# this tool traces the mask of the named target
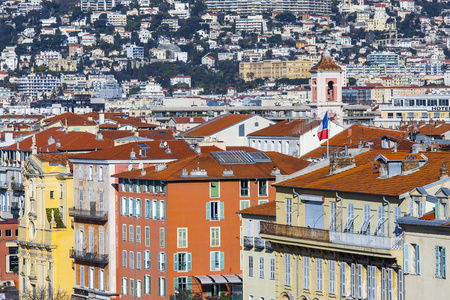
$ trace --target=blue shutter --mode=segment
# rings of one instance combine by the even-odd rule
[[[126,214],[128,217],[130,213],[129,208],[129,200],[125,198],[126,208]]]
[[[158,269],[160,272],[162,268],[161,267],[161,253],[158,253]]]
[[[442,273],[442,278],[446,278],[446,262],[445,251],[445,247],[442,247],[441,259]]]
[[[192,277],[188,277],[187,280],[187,289],[190,291],[192,291]]]
[[[404,271],[404,274],[409,274],[409,245],[408,243],[404,243],[404,263],[403,267]]]
[[[224,202],[220,201],[219,204],[220,202],[220,220],[223,220],[224,218]]]
[[[420,248],[418,244],[416,246],[416,274],[419,275],[420,275],[421,272],[420,267]]]
[[[214,270],[215,268],[215,259],[214,252],[210,252],[210,270]]]
[[[410,205],[410,216],[414,216],[414,202],[415,201],[411,200]]]
[[[178,253],[174,253],[174,271],[178,271]]]
[[[223,270],[224,268],[224,252],[220,252],[220,270]]]
[[[436,202],[435,205],[435,218],[438,219],[439,219],[439,202]]]
[[[440,258],[439,252],[439,248],[437,245],[435,248],[435,275],[438,279],[440,276],[440,266],[439,262]]]
[[[179,287],[178,282],[178,277],[175,277],[174,280],[174,290],[178,290]]]
[[[188,271],[191,271],[192,269],[192,255],[191,253],[187,253],[187,265]]]
[[[210,220],[210,202],[207,202],[206,205],[206,220]]]
[[[421,202],[423,201],[419,202],[419,217],[422,217],[423,215],[423,202]]]

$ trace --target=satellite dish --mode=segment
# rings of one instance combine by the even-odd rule
[[[168,146],[167,145],[167,141],[164,142],[164,147]]]
[[[129,164],[128,169],[130,172],[132,169],[132,164]]]
[[[141,163],[143,162],[139,163],[139,169],[143,169],[143,163]]]

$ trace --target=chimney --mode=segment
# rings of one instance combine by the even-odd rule
[[[443,179],[448,177],[448,170],[446,166],[446,163],[443,163],[440,169],[440,179]]]
[[[411,170],[416,169],[420,167],[419,162],[419,160],[417,160],[415,155],[410,155],[412,156],[405,156],[405,160],[403,161],[402,168],[402,172],[406,172]]]
[[[55,141],[53,137],[54,136],[50,136],[48,140],[48,145],[50,145],[54,143],[55,143]]]
[[[355,158],[352,156],[335,156],[337,157],[332,157],[330,160],[330,175],[336,174],[342,171],[351,167],[355,166]]]
[[[348,136],[349,138],[352,134],[352,130],[350,127],[348,130]]]
[[[158,172],[163,170],[167,168],[167,164],[161,163],[159,163],[155,165],[155,172]]]
[[[99,124],[104,124],[105,120],[105,118],[104,113],[100,113],[99,116]]]

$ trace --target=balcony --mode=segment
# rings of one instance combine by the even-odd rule
[[[73,208],[69,208],[69,216],[73,217],[77,219],[91,220],[96,221],[104,222],[108,221],[108,213],[104,211],[91,210],[79,209],[72,207]]]
[[[12,182],[11,185],[11,189],[15,191],[24,191],[24,185],[21,183],[16,182]]]
[[[0,189],[3,190],[7,190],[8,188],[8,182],[4,181],[0,182]]]
[[[255,237],[254,240],[254,244],[256,249],[264,249],[264,241],[263,239],[259,237]]]
[[[244,247],[247,248],[252,248],[253,246],[253,237],[251,236],[244,236]]]
[[[318,229],[301,227],[285,225],[267,222],[261,222],[260,233],[263,234],[275,235],[296,238],[306,239],[319,241],[326,242],[330,242],[329,231]]]
[[[369,248],[384,249],[390,250],[391,249],[403,249],[403,239],[401,236],[397,237],[389,237],[369,235],[341,232],[336,232],[330,231],[330,240],[332,243],[363,247]]]
[[[70,251],[70,258],[71,258],[75,259],[77,263],[94,264],[99,265],[102,267],[104,267],[109,263],[107,254],[102,254],[94,253],[72,249]]]

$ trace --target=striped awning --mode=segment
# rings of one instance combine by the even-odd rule
[[[242,283],[242,280],[237,276],[232,274],[230,275],[222,275],[228,282],[229,283]]]
[[[205,275],[201,276],[192,276],[195,277],[200,283],[201,284],[213,284],[213,282],[210,277],[209,277]]]
[[[219,275],[208,275],[209,277],[213,279],[215,283],[220,284],[226,284],[227,282],[227,281],[223,276]]]

